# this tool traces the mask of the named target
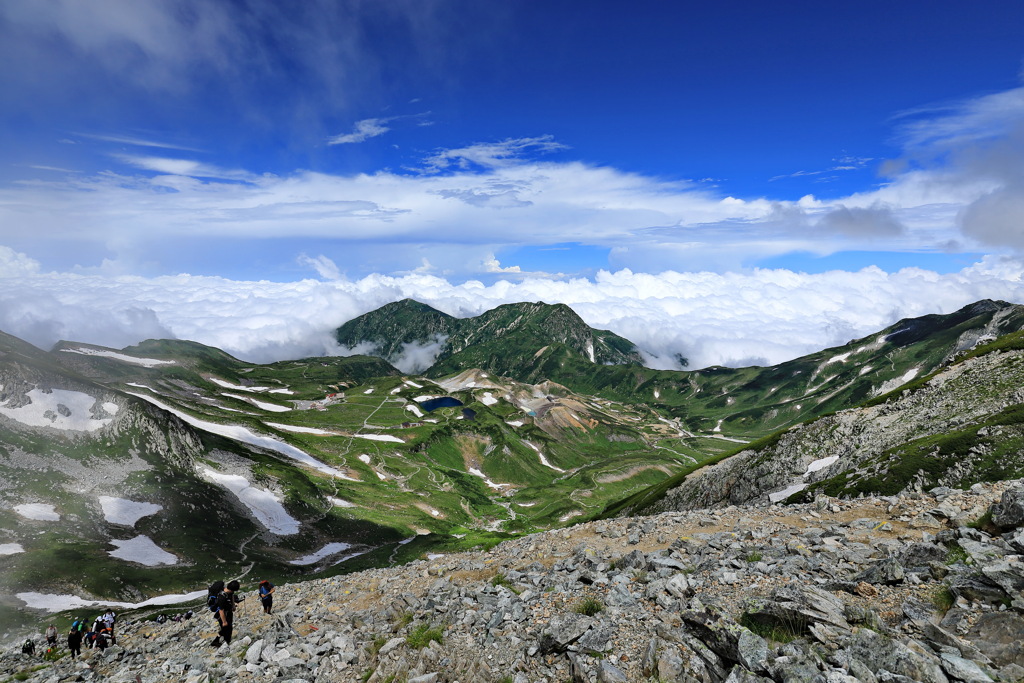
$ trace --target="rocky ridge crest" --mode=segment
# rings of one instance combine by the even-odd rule
[[[938,488],[926,493],[842,500],[821,496],[809,505],[732,507],[593,522],[507,541],[488,551],[435,557],[404,565],[278,587],[274,616],[264,616],[254,595],[240,606],[232,645],[212,649],[213,622],[204,611],[186,622],[157,624],[150,614],[124,617],[116,647],[48,664],[11,650],[0,658],[0,673],[38,682],[79,681],[206,683],[210,681],[362,681],[373,683],[688,681],[718,682],[1017,681],[1024,679],[1024,653],[1018,639],[1024,631],[1024,481],[978,484],[966,491]]]

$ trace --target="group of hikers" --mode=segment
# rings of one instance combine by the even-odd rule
[[[114,630],[117,617],[112,609],[107,609],[104,613],[91,622],[83,618],[75,619],[67,636],[67,645],[73,659],[80,655],[83,644],[87,647],[104,650],[110,645],[116,645]],[[213,583],[208,590],[207,607],[213,614],[218,626],[218,634],[210,644],[216,648],[223,644],[230,644],[232,636],[235,606],[244,599],[238,593],[241,585],[236,579],[226,583],[220,580]],[[274,586],[271,582],[264,580],[259,583],[258,592],[264,613],[268,615],[272,613]],[[45,631],[47,652],[52,652],[58,641],[58,630],[52,622]],[[22,653],[34,656],[36,648],[34,641],[29,637],[22,646]],[[192,618],[193,610],[189,610],[179,617],[171,617],[175,621]],[[167,620],[163,614],[157,617],[158,623],[163,623]]]
[[[209,608],[213,613],[218,626],[218,635],[209,643],[214,647],[218,647],[222,644],[230,644],[233,632],[233,625],[235,606],[244,599],[238,594],[241,584],[236,580],[232,580],[226,584],[222,581],[215,582],[209,587],[207,602]],[[275,586],[267,580],[259,582],[258,591],[264,613],[268,615],[272,613],[273,597]]]
[[[104,651],[109,645],[117,644],[114,629],[117,617],[113,610],[109,609],[91,622],[83,618],[75,619],[67,636],[67,645],[72,657],[75,658],[80,655],[83,644],[89,648],[97,648]],[[56,646],[58,638],[58,631],[55,625],[51,623],[47,628],[44,634],[48,653],[53,651]],[[26,640],[22,647],[22,654],[35,655],[35,643],[31,638]]]

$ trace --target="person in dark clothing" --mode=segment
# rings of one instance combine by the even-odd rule
[[[72,659],[81,654],[81,647],[83,636],[81,631],[73,628],[69,633],[67,639],[68,646]]]
[[[218,596],[216,606],[216,616],[220,625],[218,636],[211,642],[211,646],[218,647],[223,643],[230,644],[233,630],[233,618],[235,605],[238,601],[235,594],[241,586],[236,579],[228,582],[223,592]]]
[[[262,580],[259,585],[259,594],[264,611],[268,615],[272,613],[273,595],[275,588],[274,584],[266,580]]]
[[[35,644],[31,639],[27,639],[22,647],[22,654],[33,655],[35,654]]]

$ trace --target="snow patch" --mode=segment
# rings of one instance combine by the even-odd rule
[[[0,556],[5,555],[9,555],[16,554],[24,552],[24,548],[18,543],[7,543],[5,544],[0,544]]]
[[[371,464],[371,459],[369,455],[365,454],[358,455],[358,459],[368,465]]]
[[[268,422],[264,422],[264,425],[284,431],[318,435],[332,435],[333,432],[317,428],[299,426]]]
[[[134,609],[152,606],[168,605],[189,602],[206,596],[208,591],[204,589],[186,594],[174,594],[158,596],[138,603],[132,603],[116,601],[86,600],[74,595],[45,594],[34,592],[24,592],[16,594],[17,598],[26,604],[28,608],[43,610],[49,612],[59,612],[97,606],[108,606],[126,609]]]
[[[850,352],[837,355],[825,361],[823,365],[827,365],[834,362],[844,362],[848,359],[851,354]]]
[[[419,403],[433,399],[439,397],[435,395],[422,395],[424,396],[415,397],[413,400]]]
[[[405,384],[413,388],[419,389],[423,388],[423,386],[417,383],[410,380],[405,380]]]
[[[719,419],[717,425],[716,423],[716,427],[711,431],[716,432],[721,432],[721,426],[724,420],[725,419]]]
[[[201,420],[179,410],[173,408],[147,395],[129,392],[132,395],[147,401],[160,408],[174,414],[189,424],[200,429],[238,441],[274,451],[298,462],[308,465],[321,472],[338,478],[351,479],[342,472],[319,461],[303,451],[295,447],[271,437],[256,434],[247,428],[239,425],[228,425]]]
[[[808,485],[804,483],[797,483],[799,484],[794,484],[779,491],[769,494],[769,500],[774,503],[784,500],[795,493],[804,490]]]
[[[178,557],[159,548],[149,537],[141,535],[126,541],[113,539],[108,541],[118,549],[108,552],[112,557],[148,566],[173,565],[178,564]]]
[[[150,368],[166,364],[174,364],[175,360],[164,360],[136,357],[111,351],[85,348],[79,348],[75,349],[60,349],[64,352],[77,354],[110,358],[125,362]]]
[[[498,399],[492,396],[491,392],[485,392],[483,396],[480,400],[483,404],[489,406],[498,403]]]
[[[323,559],[347,550],[352,547],[352,544],[341,542],[333,542],[326,545],[316,552],[291,561],[288,564],[303,566],[313,564]]]
[[[40,521],[60,521],[60,516],[53,505],[37,503],[30,503],[28,504],[21,504],[14,507],[14,511],[19,515],[25,518]]]
[[[257,520],[271,532],[278,535],[290,535],[298,533],[301,527],[300,523],[290,515],[286,511],[278,497],[269,491],[252,487],[243,476],[224,474],[204,467],[200,471],[202,475],[225,488],[235,495],[252,513]]]
[[[241,396],[225,392],[221,395],[244,401],[252,404],[264,410],[271,412],[287,412],[293,410],[291,408],[257,400],[253,398]]]
[[[551,464],[546,458],[539,448],[530,442],[524,440],[524,443],[532,449],[538,454],[541,464],[549,468],[564,474],[566,470],[557,467]]]
[[[410,411],[417,417],[422,418],[424,415],[417,405],[410,404],[405,405],[405,409]]]
[[[357,505],[349,501],[340,498],[328,496],[326,500],[336,507],[347,508],[353,508],[357,507]]]
[[[807,469],[803,476],[805,477],[814,472],[827,468],[839,460],[839,456],[831,456],[816,460],[809,464]]]
[[[247,386],[235,384],[213,377],[209,377],[208,380],[224,388],[249,392],[255,392],[259,393],[264,392],[269,392],[276,393],[283,390],[276,390],[268,386]]]
[[[367,394],[371,394],[375,391],[373,390],[375,389],[371,388],[366,390],[362,393],[369,395]]]
[[[658,389],[654,389],[653,395],[655,399],[659,399],[660,397],[660,392]]]
[[[0,407],[0,413],[23,424],[36,427],[50,427],[56,429],[76,431],[95,431],[111,423],[112,419],[93,419],[90,412],[98,400],[86,393],[53,388],[50,393],[45,393],[37,388],[27,392],[31,403],[18,408]]]
[[[497,490],[510,486],[509,484],[497,484],[490,480],[483,472],[476,468],[469,468],[469,473],[480,478],[484,479],[486,485],[491,488]]]
[[[514,427],[519,427],[523,426],[524,422],[519,420],[513,420],[511,421],[506,421],[506,425],[507,424]]]
[[[392,435],[372,434],[353,434],[354,437],[377,441],[404,443],[402,439]]]
[[[106,521],[113,524],[120,524],[133,527],[139,519],[156,513],[163,509],[161,505],[145,502],[140,502],[109,496],[100,496],[99,501]]]

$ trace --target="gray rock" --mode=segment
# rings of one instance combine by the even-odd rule
[[[628,679],[625,673],[620,669],[606,660],[601,660],[598,666],[598,675],[597,677],[598,683],[626,683]]]
[[[540,654],[547,654],[565,652],[569,646],[577,641],[584,635],[594,622],[593,618],[573,613],[563,613],[553,617],[541,634],[537,647]]]
[[[932,683],[947,683],[948,679],[937,659],[913,651],[901,643],[868,629],[860,629],[851,639],[848,648],[850,657],[859,660],[870,669],[878,673],[887,672],[918,681],[928,681]],[[878,680],[884,680],[880,674]]]
[[[436,683],[439,679],[439,675],[436,671],[431,673],[425,674],[411,678],[407,679],[407,683]]]
[[[1016,486],[1003,493],[999,503],[992,506],[992,521],[995,526],[1004,531],[1024,527],[1024,486]]]
[[[903,567],[896,558],[885,558],[852,579],[856,582],[866,582],[871,584],[892,585],[897,585],[903,582],[905,577],[905,572]]]
[[[985,613],[968,632],[967,637],[971,644],[985,655],[997,666],[1004,667],[1011,664],[1024,667],[1024,647],[1021,647],[1021,634],[1024,634],[1024,616],[1013,611]]]
[[[964,658],[947,653],[940,653],[941,665],[948,675],[955,679],[969,683],[990,683],[993,679],[987,674],[975,663]]]
[[[688,597],[693,593],[685,573],[679,573],[667,580],[665,584],[665,590],[674,597],[681,599]]]

